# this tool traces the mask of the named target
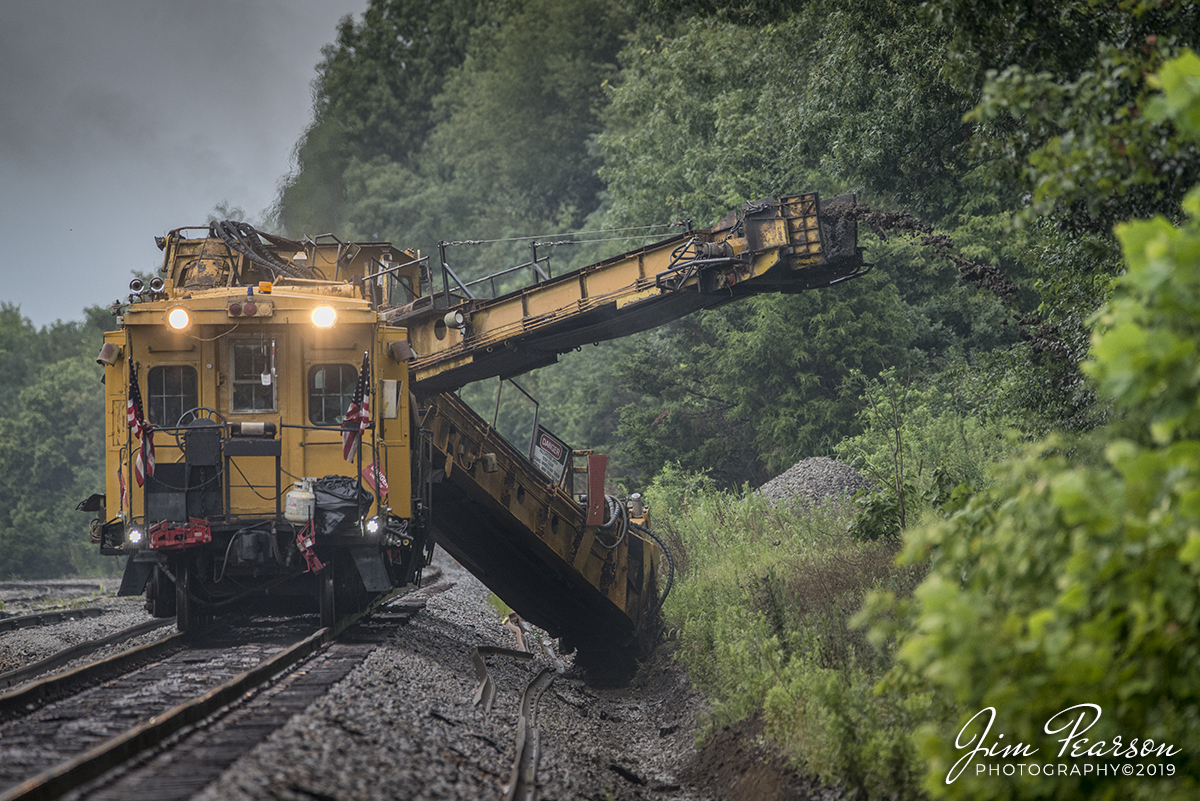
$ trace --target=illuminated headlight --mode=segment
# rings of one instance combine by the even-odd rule
[[[141,529],[135,527],[128,530],[127,539],[130,544],[137,545],[141,543],[143,539],[143,533]]]
[[[381,526],[381,520],[377,517],[373,517],[366,522],[366,531],[373,535],[379,533]]]
[[[177,307],[170,310],[167,315],[167,322],[170,328],[176,331],[182,331],[186,329],[191,325],[192,319],[190,314],[185,308]]]
[[[327,328],[331,327],[335,324],[337,317],[336,310],[330,306],[323,305],[315,308],[312,313],[312,321],[315,326],[319,328]]]

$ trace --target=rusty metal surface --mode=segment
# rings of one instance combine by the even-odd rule
[[[0,801],[57,797],[92,780],[161,742],[182,728],[201,721],[306,658],[395,597],[400,591],[380,595],[363,611],[342,619],[337,625],[304,636],[301,632],[311,631],[311,624],[302,619],[280,625],[269,621],[244,623],[227,630],[215,631],[194,646],[126,674],[121,677],[0,726]],[[370,647],[364,640],[361,651],[364,656]],[[420,591],[427,595],[436,588]]]
[[[472,650],[471,656],[478,682],[473,698],[473,703],[477,706],[482,705],[485,713],[490,713],[493,705],[496,693],[496,686],[487,668],[485,656],[504,656],[523,661],[531,661],[535,658],[531,652],[492,646],[480,646]]]
[[[255,639],[233,649],[227,644],[204,648],[190,648],[0,726],[0,799],[51,798],[95,777],[155,743],[187,723],[197,721],[206,707],[224,696],[227,681],[244,677],[247,665],[261,665],[265,654],[278,654],[284,646]]]
[[[425,424],[432,434],[436,466],[444,471],[444,479],[434,484],[433,521],[439,543],[523,618],[574,644],[594,644],[598,647],[624,647],[636,634],[637,624],[654,600],[656,547],[638,547],[639,569],[630,571],[629,537],[610,549],[597,541],[597,527],[586,525],[585,510],[561,487],[548,479],[460,400],[448,393],[431,398]],[[495,453],[497,470],[489,472],[483,468],[482,455]],[[629,584],[631,574],[642,579],[636,587]]]
[[[189,290],[212,289],[226,284],[229,279],[233,260],[230,252],[225,244],[215,239],[205,239],[195,248],[193,253],[187,254],[193,257],[184,263],[178,274],[177,280],[182,289]]]
[[[104,648],[124,642],[154,630],[172,625],[174,621],[169,619],[157,619],[144,622],[99,639],[77,644],[61,651],[35,663],[0,674],[0,687],[14,687],[37,676]],[[0,711],[7,703],[8,694],[0,697]]]
[[[552,682],[556,674],[551,668],[543,668],[527,686],[523,694],[518,721],[514,762],[510,779],[505,791],[505,801],[535,801],[537,784],[536,776],[540,753],[540,741],[537,715],[539,699]]]
[[[445,582],[406,592],[362,618],[321,651],[301,663],[275,681],[245,696],[229,709],[176,736],[157,753],[133,766],[84,787],[81,796],[97,801],[143,798],[159,801],[181,801],[196,794],[242,756],[350,673],[380,644],[395,634],[396,629],[407,624],[425,605],[429,598],[454,586]],[[431,580],[440,579],[440,568],[430,572]]]

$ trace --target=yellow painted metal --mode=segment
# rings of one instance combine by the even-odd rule
[[[196,286],[217,283],[213,276],[230,276],[229,251],[209,240],[173,239],[168,247],[165,265],[170,276],[164,296],[127,307],[119,330],[106,334],[106,341],[122,346],[122,358],[106,370],[106,467],[107,519],[123,516],[128,523],[144,523],[144,493],[131,486],[133,455],[139,445],[129,431],[126,416],[130,364],[138,363],[143,398],[148,401],[147,373],[156,366],[187,366],[197,374],[197,405],[215,410],[230,423],[273,422],[281,443],[281,467],[285,492],[292,476],[354,475],[358,466],[343,459],[339,430],[313,430],[308,407],[308,376],[314,365],[342,364],[358,371],[365,351],[377,369],[375,388],[385,379],[401,381],[407,391],[408,367],[388,359],[380,348],[407,337],[406,329],[384,326],[360,286],[346,281],[379,264],[370,260],[390,251],[411,257],[384,244],[348,247],[340,265],[342,281],[277,280],[269,293],[247,294],[247,286]],[[399,401],[402,415],[382,426],[375,409],[377,429],[365,432],[362,463],[364,468],[378,456],[392,494],[389,500],[393,514],[411,515],[408,398],[406,390]],[[273,348],[276,375],[272,378],[276,392],[274,409],[245,413],[232,410],[231,346],[242,341]],[[276,509],[274,457],[235,456],[229,475],[231,511],[234,516],[273,516]],[[154,438],[157,464],[181,461],[184,456],[171,434],[159,431]],[[182,305],[192,316],[192,324],[183,331],[172,331],[165,322],[168,311]],[[331,329],[316,328],[310,317],[318,304],[334,307],[338,319]],[[321,246],[311,250],[313,263],[332,272],[337,261],[333,247]],[[250,299],[271,312],[249,317],[233,315],[230,304],[242,306]],[[417,286],[417,266],[402,271]],[[130,491],[121,494],[122,477]]]
[[[432,517],[444,546],[519,612],[555,633],[621,644],[635,636],[656,602],[661,550],[631,527],[617,545],[598,527],[586,525],[583,506],[564,488],[549,479],[447,389],[483,376],[520,373],[584,342],[612,338],[759,292],[795,292],[855,275],[862,263],[852,236],[836,245],[824,239],[818,197],[812,193],[751,204],[714,226],[652,245],[488,301],[431,295],[416,254],[384,244],[272,240],[277,258],[314,268],[316,279],[277,278],[264,288],[260,269],[205,230],[196,240],[173,231],[165,241],[166,291],[125,308],[120,329],[105,336],[124,356],[106,369],[107,520],[144,523],[143,493],[132,487],[121,500],[120,477],[131,485],[134,446],[125,415],[131,364],[139,364],[144,397],[150,368],[167,365],[190,366],[197,374],[197,405],[215,410],[230,422],[272,422],[277,426],[283,476],[356,475],[358,464],[344,461],[339,429],[314,429],[309,407],[309,379],[318,365],[344,365],[357,372],[366,352],[372,369],[372,428],[363,436],[361,465],[378,462],[390,487],[385,502],[392,515],[415,520],[415,498],[434,497]],[[273,354],[275,407],[251,413],[233,411],[232,349],[238,343],[259,343]],[[225,476],[233,516],[271,517],[276,509],[274,457],[237,456]],[[173,437],[160,433],[155,442],[160,465],[184,458]],[[191,325],[178,333],[166,326],[167,313],[180,305],[190,311]],[[316,306],[332,306],[337,320],[331,328],[316,328],[311,317]],[[414,464],[413,451],[431,441],[433,453]],[[415,465],[436,478],[419,487],[414,479]],[[446,311],[461,313],[464,327],[446,326]],[[263,310],[252,317],[244,313],[250,299]],[[412,404],[417,397],[426,413],[420,421]]]
[[[464,501],[488,508],[490,522],[500,530],[528,532],[545,550],[532,547],[532,542],[519,542],[524,558],[537,559],[540,551],[546,572],[565,575],[572,569],[627,618],[629,631],[635,630],[657,594],[656,582],[657,546],[652,544],[640,549],[643,563],[640,582],[630,585],[630,539],[636,535],[631,529],[617,547],[608,550],[600,543],[595,526],[586,526],[584,508],[561,486],[549,479],[452,393],[442,393],[427,399],[428,411],[425,426],[431,431],[434,449],[446,460],[446,481],[454,483],[462,493]],[[493,473],[484,470],[480,461],[485,453],[496,454],[498,467]],[[458,532],[443,531],[443,544],[452,546]],[[554,610],[541,610],[540,615],[554,620]],[[510,605],[523,599],[511,599]]]
[[[490,375],[505,375],[506,362],[492,354],[562,331],[574,321],[591,323],[608,309],[632,319],[655,303],[652,319],[636,321],[640,328],[661,324],[700,308],[709,308],[758,291],[793,291],[821,284],[815,270],[829,265],[822,237],[817,195],[808,194],[786,197],[746,208],[744,216],[732,215],[715,226],[667,240],[490,300],[466,300],[455,306],[468,319],[464,331],[446,326],[440,314],[432,313],[409,322],[410,336],[418,355],[412,364],[414,385],[442,389]],[[684,247],[713,249],[715,255],[680,256]],[[597,340],[622,335],[617,323],[608,322],[609,328]],[[491,373],[471,365],[487,360],[497,365]],[[862,260],[847,259],[850,273],[857,269]],[[537,350],[547,351],[545,341],[539,341]],[[832,273],[826,282],[843,276]],[[463,376],[459,382],[450,374]],[[527,363],[525,369],[539,364]]]
[[[388,505],[392,514],[405,518],[412,517],[410,438],[409,381],[407,362],[397,361],[391,354],[389,343],[407,341],[407,329],[380,325],[375,330],[374,354],[376,397],[379,401],[373,409],[380,452],[380,462],[383,467],[389,487]],[[396,381],[394,416],[384,417],[384,388],[387,381]]]
[[[106,432],[105,441],[106,464],[105,477],[106,508],[104,520],[121,516],[125,498],[120,485],[122,478],[126,481],[132,481],[127,460],[123,458],[128,449],[128,427],[126,423],[126,412],[128,380],[128,345],[125,331],[119,329],[104,333],[104,343],[112,343],[121,348],[121,357],[112,365],[105,365],[104,371]]]

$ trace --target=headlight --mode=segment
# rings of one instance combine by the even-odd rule
[[[191,324],[192,320],[191,315],[185,308],[179,307],[175,307],[168,312],[167,317],[167,322],[170,328],[176,331],[182,331],[188,328]]]
[[[378,533],[381,527],[381,521],[377,516],[367,520],[366,527],[367,532],[373,535]]]
[[[127,539],[130,544],[136,545],[141,543],[143,539],[143,531],[139,528],[135,527],[129,529],[127,535]]]
[[[335,324],[337,316],[336,310],[332,307],[323,305],[315,308],[312,313],[312,323],[319,328],[327,328],[331,327]]]

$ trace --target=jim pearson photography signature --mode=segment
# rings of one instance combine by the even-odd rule
[[[995,707],[986,707],[969,719],[956,736],[955,748],[965,751],[947,774],[945,782],[950,784],[957,780],[979,756],[974,774],[1014,776],[1018,773],[1033,775],[1174,775],[1174,764],[1150,765],[1151,771],[1147,771],[1145,765],[1134,766],[1128,760],[1170,757],[1182,752],[1172,744],[1136,737],[1127,740],[1119,735],[1107,740],[1092,740],[1083,736],[1101,719],[1102,711],[1100,705],[1084,703],[1066,708],[1049,718],[1042,729],[1048,735],[1065,735],[1056,741],[1062,744],[1053,759],[1070,759],[1073,763],[1054,763],[1041,761],[1025,762],[1041,750],[1030,744],[1004,742],[1005,735],[1001,733],[989,740],[997,715]],[[984,763],[983,757],[1010,761],[1002,765],[989,765]],[[1104,763],[1076,762],[1089,758],[1103,758],[1109,761]],[[1125,764],[1112,764],[1112,760],[1126,760]]]

